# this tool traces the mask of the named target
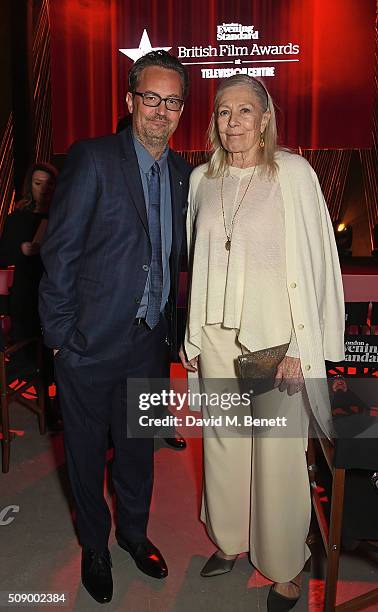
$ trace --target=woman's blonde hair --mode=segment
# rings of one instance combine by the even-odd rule
[[[276,174],[277,169],[277,165],[275,161],[275,156],[277,149],[277,133],[276,118],[274,106],[272,99],[266,88],[258,79],[242,74],[238,74],[223,80],[219,86],[216,93],[214,103],[214,108],[208,130],[208,148],[211,154],[206,175],[210,178],[215,178],[221,176],[227,171],[228,165],[228,153],[222,146],[219,134],[216,120],[218,113],[220,99],[225,89],[237,86],[249,86],[257,98],[262,112],[270,111],[270,116],[267,125],[263,133],[264,143],[264,147],[259,149],[260,160],[259,160],[261,172],[267,174],[272,177]]]

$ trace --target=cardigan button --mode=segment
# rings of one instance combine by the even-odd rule
[[[306,366],[305,364],[305,370],[308,371],[311,369],[311,365],[307,364]]]
[[[304,325],[303,324],[299,324],[298,327],[299,330],[303,330],[304,329]]]
[[[293,281],[290,285],[290,288],[294,288],[292,289],[296,288],[297,284],[294,282]]]

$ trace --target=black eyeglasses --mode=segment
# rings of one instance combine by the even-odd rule
[[[137,95],[141,97],[144,105],[151,107],[158,107],[164,101],[167,110],[174,111],[180,111],[184,103],[184,100],[178,98],[172,97],[163,98],[159,95],[153,92],[147,92],[143,93],[139,92],[133,92],[133,95]]]

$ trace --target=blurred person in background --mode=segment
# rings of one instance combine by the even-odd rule
[[[9,302],[9,312],[12,324],[12,340],[16,342],[41,333],[38,311],[38,289],[43,270],[41,259],[39,253],[44,231],[47,223],[49,209],[56,183],[57,171],[52,165],[45,163],[34,164],[28,169],[24,183],[23,197],[16,205],[16,209],[7,217],[0,243],[0,267],[15,266],[14,281],[10,291]]]
[[[50,163],[40,162],[30,166],[25,176],[22,199],[16,205],[15,209],[6,219],[2,236],[0,240],[0,268],[15,267],[13,284],[10,288],[8,304],[4,307],[11,320],[11,342],[16,343],[25,339],[42,335],[38,309],[38,290],[43,271],[43,266],[40,256],[40,250],[47,224],[49,209],[55,189],[58,171]],[[33,367],[36,356],[35,346],[23,348],[13,355],[9,367],[15,375],[22,376],[23,371]],[[48,389],[54,379],[52,351],[44,347],[43,356],[43,374],[46,397],[49,398]],[[60,430],[62,425],[57,401],[46,404],[46,419],[49,429]]]

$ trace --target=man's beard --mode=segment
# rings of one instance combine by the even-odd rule
[[[141,131],[139,135],[143,141],[150,146],[155,147],[166,146],[168,142],[169,138],[170,127],[168,122],[161,120],[162,128],[158,128],[160,126],[150,125],[148,120],[145,121],[147,122],[143,124]]]

